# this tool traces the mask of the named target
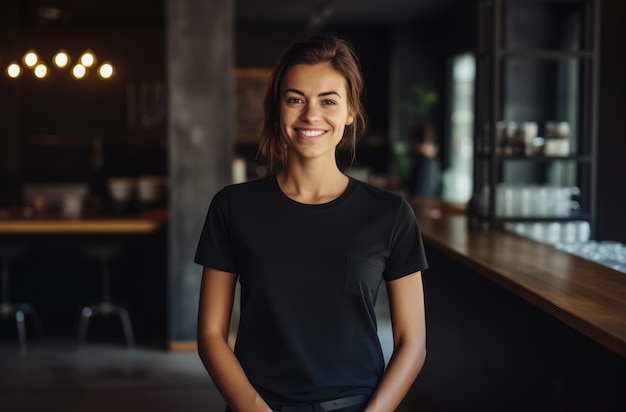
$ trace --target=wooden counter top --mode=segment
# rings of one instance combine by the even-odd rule
[[[151,211],[125,216],[86,217],[77,219],[46,218],[34,219],[0,219],[0,234],[4,235],[9,234],[143,234],[155,232],[164,224],[167,217],[167,211]]]
[[[626,274],[567,253],[550,246],[504,231],[486,231],[468,228],[467,218],[462,215],[433,218],[432,210],[425,210],[420,203],[411,200],[426,244],[436,248],[517,295],[623,357],[626,358]]]

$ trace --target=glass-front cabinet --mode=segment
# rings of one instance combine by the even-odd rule
[[[593,238],[595,207],[595,161],[598,47],[597,26],[598,11],[596,1],[590,0],[480,0],[478,4],[478,34],[476,64],[474,191],[472,211],[477,218],[493,227],[501,226],[548,243],[587,241]]]

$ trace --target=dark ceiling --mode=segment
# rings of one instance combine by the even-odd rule
[[[427,18],[447,11],[464,0],[264,0],[237,0],[236,4],[238,20],[256,20],[271,21],[275,20],[296,22],[301,21],[306,21],[311,17],[321,13],[333,22],[371,22],[403,20],[422,18]]]
[[[320,25],[327,23],[376,23],[393,21],[430,18],[449,11],[456,5],[469,0],[236,0],[235,7],[237,21],[278,22],[295,24]],[[128,27],[161,26],[163,21],[165,0],[17,0],[21,19],[24,25],[48,25],[72,27]]]

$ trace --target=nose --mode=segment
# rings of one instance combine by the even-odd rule
[[[302,110],[301,117],[302,120],[312,123],[316,122],[320,117],[320,113],[318,108],[311,104],[306,104],[303,108]]]

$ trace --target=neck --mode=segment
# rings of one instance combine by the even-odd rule
[[[340,196],[344,192],[347,187],[349,178],[341,172],[334,161],[330,164],[320,161],[312,161],[302,162],[288,161],[286,167],[276,175],[280,187],[283,192],[292,199],[302,203],[315,204],[319,204],[328,202]]]

